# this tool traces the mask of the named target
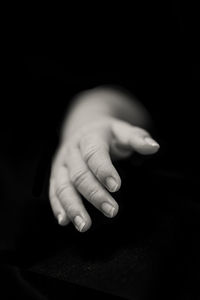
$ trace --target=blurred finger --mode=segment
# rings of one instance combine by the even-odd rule
[[[130,124],[123,121],[117,121],[112,124],[112,130],[117,143],[127,147],[132,147],[132,149],[141,154],[145,155],[152,154],[156,153],[159,149],[159,145],[150,135],[147,131],[141,128],[134,126],[130,125]]]

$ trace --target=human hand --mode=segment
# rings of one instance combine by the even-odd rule
[[[76,130],[73,135],[63,140],[54,158],[51,172],[49,194],[50,201],[53,212],[60,225],[66,225],[72,222],[78,231],[83,232],[88,230],[91,225],[91,219],[87,211],[81,198],[81,195],[99,210],[106,216],[111,218],[117,215],[118,209],[118,204],[110,194],[119,190],[121,185],[121,180],[119,175],[111,161],[115,159],[122,159],[127,157],[135,151],[143,155],[153,154],[157,152],[159,148],[158,143],[153,140],[147,131],[139,127],[133,126],[126,122],[112,117],[108,117],[88,124]]]

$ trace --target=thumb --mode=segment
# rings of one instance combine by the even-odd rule
[[[147,131],[139,127],[133,126],[126,122],[119,120],[112,122],[112,131],[114,138],[119,146],[121,145],[122,147],[129,148],[141,154],[146,155],[152,154],[156,153],[159,149],[160,147],[158,143],[153,139]]]

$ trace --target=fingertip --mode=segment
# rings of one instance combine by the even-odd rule
[[[110,176],[111,177],[107,177],[106,180],[106,186],[110,192],[116,192],[120,189],[121,185],[121,180],[120,178],[116,179]]]
[[[134,140],[133,144],[133,148],[139,153],[143,155],[149,155],[154,154],[159,150],[160,146],[156,141],[149,136],[145,136],[147,137],[141,137],[141,138],[137,140],[137,144]]]
[[[86,232],[91,226],[92,223],[90,218],[85,218],[79,215],[77,215],[73,220],[74,225],[77,230],[82,233],[82,232]]]
[[[160,149],[160,145],[153,139],[151,137],[147,137],[144,139],[147,146],[146,150],[146,154],[155,154]]]
[[[58,219],[58,223],[61,225],[63,218],[61,214],[59,214],[57,218]]]
[[[114,212],[112,217],[115,218],[113,217],[117,216],[119,210],[119,206],[116,202]]]
[[[59,213],[57,217],[58,223],[58,224],[62,226],[66,226],[69,222],[69,221],[66,215],[65,215],[61,213],[60,214]]]
[[[161,147],[160,146],[155,140],[148,136],[149,137],[145,137],[144,139],[146,143],[152,147],[157,150]]]
[[[101,205],[101,209],[104,215],[109,218],[113,218],[117,215],[119,208],[118,204],[116,202],[111,204],[112,203],[107,202],[103,202]]]
[[[83,228],[81,232],[85,232],[89,230],[91,228],[92,224],[92,223],[91,219],[87,219],[89,220],[86,220],[85,226]]]

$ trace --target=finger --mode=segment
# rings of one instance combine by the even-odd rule
[[[67,161],[68,170],[69,170],[70,179],[78,191],[91,203],[108,217],[113,217],[117,214],[118,210],[118,205],[112,197],[101,184],[90,170],[83,159],[81,155],[80,151],[77,146],[71,152]]]
[[[99,138],[92,137],[88,138],[86,137],[80,141],[80,148],[82,156],[89,168],[98,179],[110,192],[113,192],[118,191],[121,185],[121,180],[119,175],[112,163],[109,152],[109,148],[108,145]]]
[[[59,169],[55,178],[55,189],[56,195],[60,202],[68,217],[73,223],[77,230],[81,232],[87,231],[91,225],[91,221],[90,217],[85,208],[80,197],[75,189],[69,179],[69,176],[67,168],[65,166],[61,166]]]
[[[65,226],[63,225],[67,225],[70,221],[65,212],[65,211],[62,206],[57,196],[56,197],[55,188],[55,180],[52,178],[50,181],[49,197],[52,210],[54,214],[54,215],[58,221],[59,224]]]
[[[112,131],[114,136],[118,143],[124,146],[132,147],[132,149],[141,154],[145,155],[152,154],[156,153],[159,149],[160,147],[158,143],[153,139],[147,131],[141,128],[134,126],[130,125],[130,124],[123,121],[116,121],[118,122],[113,122],[112,127]]]
[[[113,161],[117,159],[117,160],[119,159],[123,159],[127,158],[131,156],[133,152],[133,148],[131,146],[127,146],[120,144],[118,144],[120,143],[116,141],[118,140],[113,140],[111,141],[110,150],[110,154],[112,158]]]

